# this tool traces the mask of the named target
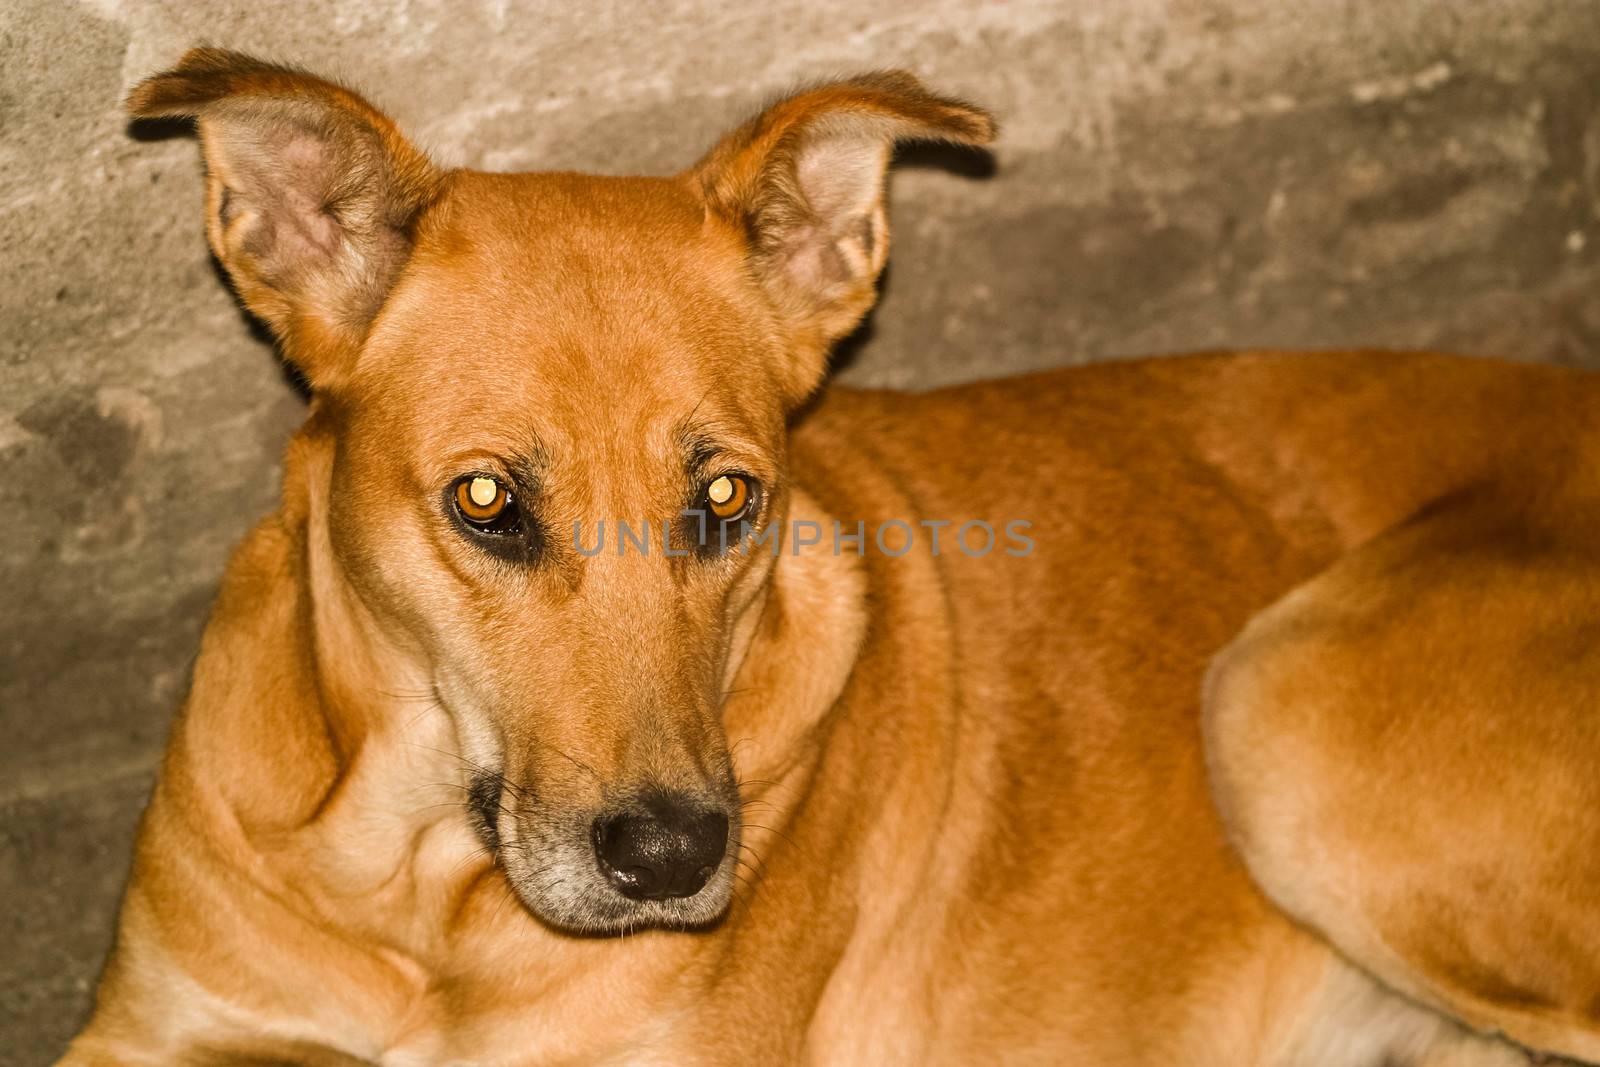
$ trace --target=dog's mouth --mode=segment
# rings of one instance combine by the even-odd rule
[[[696,797],[648,789],[597,812],[550,812],[533,797],[511,786],[501,774],[481,773],[469,783],[466,807],[475,833],[505,873],[511,887],[526,908],[538,918],[564,932],[591,935],[618,934],[651,927],[694,929],[714,924],[725,913],[733,893],[740,829],[737,804],[718,798]]]
[[[500,845],[498,822],[504,788],[503,779],[498,774],[481,773],[473,777],[468,789],[467,807],[473,830],[490,854],[498,857]]]

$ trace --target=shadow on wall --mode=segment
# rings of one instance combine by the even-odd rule
[[[999,170],[994,152],[981,147],[938,143],[902,144],[895,149],[891,173],[895,176],[911,170],[940,171],[969,179],[985,181],[994,177]],[[891,246],[891,258],[880,276],[878,287],[880,297],[854,331],[836,344],[830,362],[830,376],[842,376],[856,364],[875,336],[875,324],[879,309],[890,297],[896,257]],[[796,413],[796,419],[803,416],[803,410]]]

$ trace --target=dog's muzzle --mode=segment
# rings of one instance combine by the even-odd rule
[[[653,925],[691,929],[715,921],[724,911],[732,895],[739,828],[737,797],[650,788],[627,794],[596,812],[544,810],[498,775],[485,773],[469,784],[466,807],[479,839],[502,867],[522,902],[536,915],[561,928],[586,933],[619,932]],[[507,804],[507,789],[518,794]]]

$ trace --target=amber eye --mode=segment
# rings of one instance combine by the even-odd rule
[[[496,478],[485,475],[470,475],[457,481],[453,495],[455,506],[462,519],[475,528],[489,532],[500,533],[509,532],[517,526],[517,508],[511,492]]]
[[[750,480],[739,474],[724,474],[707,483],[704,493],[706,510],[723,522],[733,522],[745,517],[753,502],[752,486]]]

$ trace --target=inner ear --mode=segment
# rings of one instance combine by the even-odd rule
[[[931,94],[907,73],[887,72],[827,85],[785,98],[728,136],[689,174],[707,203],[709,215],[734,227],[746,240],[754,272],[790,332],[790,359],[779,371],[795,404],[820,382],[830,344],[854,328],[875,298],[875,283],[888,258],[888,230],[883,188],[894,143],[904,140],[941,140],[967,144],[983,144],[993,137],[993,123],[987,114],[961,102]]]
[[[359,153],[339,144],[343,139],[331,131],[314,131],[299,123],[276,123],[252,137],[232,136],[224,125],[213,133],[215,143],[208,153],[215,161],[211,172],[220,185],[214,221],[226,240],[233,231],[240,251],[264,263],[263,280],[284,285],[293,270],[313,271],[334,261],[344,234],[340,219],[332,211],[331,196],[337,191],[337,168],[360,166]]]
[[[887,227],[883,189],[891,148],[888,142],[854,136],[824,134],[796,152],[795,178],[798,189],[796,208],[803,206],[803,218],[787,233],[781,225],[768,225],[768,248],[781,256],[785,287],[815,298],[839,300],[838,287],[877,277],[887,257]]]
[[[797,154],[796,174],[802,193],[816,215],[823,218],[842,219],[865,216],[876,208],[881,198],[881,188],[891,152],[890,141],[858,134],[832,133],[823,130],[807,138],[808,142]]]

